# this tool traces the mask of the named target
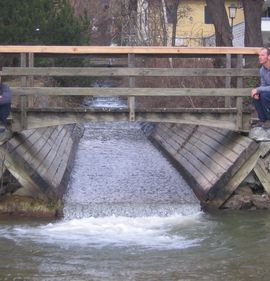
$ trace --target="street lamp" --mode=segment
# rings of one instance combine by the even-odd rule
[[[231,20],[231,27],[233,30],[233,20],[235,19],[236,15],[237,8],[235,4],[233,3],[232,2],[228,8],[229,10],[229,16]]]

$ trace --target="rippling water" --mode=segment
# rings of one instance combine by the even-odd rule
[[[167,280],[269,280],[270,244],[270,212],[219,212],[215,214],[202,213],[198,202],[188,185],[164,157],[154,148],[141,131],[139,124],[117,123],[115,124],[88,124],[83,138],[80,143],[68,190],[65,199],[64,218],[58,221],[8,220],[0,222],[0,280],[78,280],[82,281],[87,280]]]

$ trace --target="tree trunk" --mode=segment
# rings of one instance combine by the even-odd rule
[[[233,36],[232,35],[232,31],[230,26],[229,21],[224,4],[224,0],[206,0],[207,6],[209,10],[209,12],[212,18],[215,29],[216,41],[216,46],[232,46],[232,40]]]
[[[172,29],[172,46],[175,46],[176,36],[177,27],[178,21],[178,11],[179,5],[181,1],[182,0],[174,0],[172,6],[173,4],[172,18],[173,16]]]
[[[248,47],[255,47],[262,46],[263,44],[261,28],[261,20],[262,8],[264,1],[262,0],[247,0],[243,1],[244,14],[245,18],[245,46]]]
[[[162,10],[163,19],[164,23],[162,31],[163,35],[163,46],[165,46],[170,45],[169,40],[168,24],[168,20],[167,16],[166,5],[165,0],[161,0]]]

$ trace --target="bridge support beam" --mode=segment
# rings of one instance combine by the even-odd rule
[[[201,125],[221,128],[238,131],[238,117],[236,109],[224,109],[220,108],[219,110],[203,109],[196,109],[190,108],[188,109],[159,109],[145,110],[141,109],[136,111],[136,121],[143,122],[157,122]],[[102,109],[67,109],[59,110],[55,109],[47,110],[35,109],[28,110],[27,117],[27,129],[31,129],[68,124],[94,122],[130,121],[130,114],[128,109],[115,109],[106,108]],[[12,111],[12,131],[20,131],[21,125],[20,112]],[[242,120],[242,131],[249,131],[249,127],[250,113],[243,113],[241,118]]]

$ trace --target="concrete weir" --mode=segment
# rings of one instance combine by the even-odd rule
[[[16,215],[46,217],[54,217],[61,216],[62,210],[62,198],[72,165],[72,161],[76,145],[82,133],[82,128],[77,125],[68,125],[64,126],[57,126],[24,131],[20,133],[16,133],[9,141],[0,146],[0,156],[1,176],[2,180],[0,188],[0,215]]]
[[[149,138],[172,160],[175,165],[185,177],[200,201],[203,208],[207,210],[227,208],[234,209],[257,209],[270,208],[270,203],[268,195],[270,192],[270,182],[269,163],[270,142],[257,142],[248,137],[232,131],[195,125],[160,123],[155,126]]]

